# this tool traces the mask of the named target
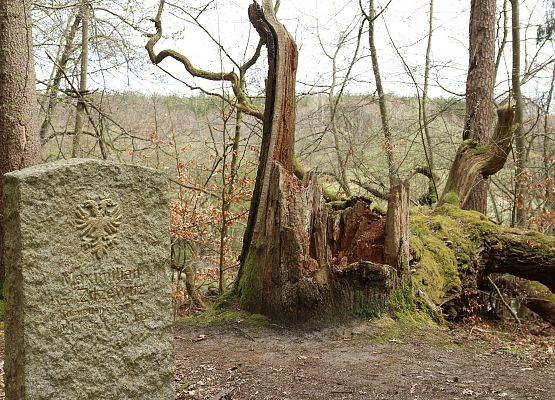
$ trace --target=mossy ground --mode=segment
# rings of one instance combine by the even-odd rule
[[[195,327],[222,326],[230,325],[239,323],[251,326],[263,326],[268,324],[268,320],[265,316],[258,314],[252,314],[245,311],[211,308],[211,309],[195,315],[177,319],[176,324],[183,324]]]

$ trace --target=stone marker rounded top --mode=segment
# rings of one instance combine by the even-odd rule
[[[156,169],[139,165],[122,163],[99,159],[89,158],[72,158],[70,159],[60,160],[31,166],[24,169],[10,172],[4,175],[7,178],[13,177],[17,179],[22,179],[60,170],[74,168],[81,168],[88,165],[96,168],[101,167],[111,167],[131,169],[139,169],[147,173],[149,172],[153,174],[162,175],[167,175],[162,171],[156,170]]]

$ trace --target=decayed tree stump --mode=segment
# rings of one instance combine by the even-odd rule
[[[297,47],[292,37],[277,20],[270,1],[266,0],[261,8],[256,2],[249,7],[249,18],[268,48],[269,69],[266,84],[266,101],[263,134],[258,171],[241,256],[241,266],[235,288],[242,307],[281,319],[302,320],[340,314],[345,311],[355,311],[383,305],[401,272],[397,273],[394,267],[408,264],[408,241],[406,227],[393,223],[395,235],[387,240],[385,219],[371,210],[368,203],[362,200],[347,202],[336,210],[326,205],[322,191],[314,175],[309,173],[301,179],[294,175],[293,166],[295,111],[295,78],[297,66]],[[408,184],[402,182],[389,202],[396,205],[389,208],[396,214],[387,217],[406,225],[408,215]],[[384,250],[386,244],[391,253],[386,256]]]

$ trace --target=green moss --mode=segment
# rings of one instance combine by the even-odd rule
[[[432,325],[435,323],[426,305],[418,300],[414,293],[413,289],[410,284],[406,284],[391,295],[389,299],[389,305],[394,316],[401,324],[416,327],[422,327]]]
[[[490,244],[495,246],[512,245],[511,251],[532,251],[536,256],[544,251],[549,254],[555,245],[555,238],[532,232],[527,232],[502,227],[491,221],[481,213],[463,210],[459,207],[449,204],[445,204],[432,211],[423,207],[416,208],[411,210],[410,224],[410,247],[415,260],[414,269],[411,280],[414,287],[423,291],[433,303],[438,304],[445,298],[461,291],[461,275],[477,264],[481,247],[486,237]],[[526,240],[506,241],[510,234],[525,236]]]
[[[361,292],[355,292],[355,299],[353,311],[353,315],[358,318],[373,319],[379,317],[384,311],[384,307],[383,302],[377,299],[369,299],[364,296]]]
[[[248,254],[244,263],[241,270],[241,275],[239,278],[237,290],[239,297],[239,304],[241,308],[246,308],[251,302],[256,301],[254,297],[256,280],[255,271],[254,253],[251,249]]]
[[[388,213],[387,212],[386,208],[379,206],[378,204],[374,203],[371,208],[372,211],[383,216],[384,216]]]
[[[345,208],[346,200],[335,200],[326,203],[327,206],[334,210],[338,210],[343,209]]]
[[[471,154],[476,155],[484,154],[488,152],[489,149],[488,146],[478,146],[471,150]]]
[[[457,194],[453,191],[446,193],[443,197],[443,202],[446,204],[448,204],[461,207],[460,206],[460,200]]]
[[[265,316],[258,314],[252,314],[244,311],[232,310],[218,310],[213,308],[196,315],[178,319],[177,323],[187,324],[186,325],[198,327],[213,326],[223,326],[237,323],[241,323],[252,326],[264,326],[269,322]]]
[[[229,290],[217,298],[213,306],[214,309],[218,310],[222,310],[230,307],[237,299],[237,289],[235,286],[233,289]]]
[[[430,218],[430,213],[417,213],[411,216],[410,229],[410,246],[412,254],[417,262],[416,269],[411,277],[412,285],[426,293],[432,302],[437,304],[446,296],[460,291],[462,284],[459,275],[459,268],[457,256],[453,250],[453,245],[464,251],[469,251],[463,240],[457,236],[457,227],[447,218]],[[447,237],[452,240],[443,240]]]
[[[0,300],[0,321],[4,321],[5,313],[5,304],[3,300]]]

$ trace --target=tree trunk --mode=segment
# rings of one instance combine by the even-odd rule
[[[501,230],[497,235],[490,237],[485,237],[482,255],[483,272],[487,274],[494,273],[504,273],[528,280],[540,282],[548,288],[551,292],[555,293],[555,238],[532,233],[528,231],[508,230]]]
[[[423,145],[423,149],[426,157],[429,170],[433,174],[434,169],[433,148],[431,137],[429,130],[429,124],[427,112],[427,107],[429,82],[430,62],[430,56],[432,44],[433,26],[434,0],[430,0],[428,27],[428,38],[425,59],[424,82],[422,97],[422,117],[424,130],[426,141]],[[431,182],[434,186],[434,191],[436,190],[435,186],[435,182],[432,176]]]
[[[81,142],[85,120],[86,108],[85,110],[86,105],[84,97],[87,91],[88,59],[89,24],[89,8],[90,6],[88,0],[81,0],[81,7],[82,32],[81,49],[81,64],[78,99],[77,103],[75,125],[72,149],[72,157],[81,157],[82,153]]]
[[[386,218],[386,234],[384,250],[385,259],[386,263],[394,267],[400,275],[408,276],[409,255],[409,222],[408,218],[409,214],[409,181],[396,180],[390,191],[388,202],[388,208]]]
[[[270,1],[266,0],[262,8],[255,3],[249,7],[249,18],[268,47],[269,72],[266,82],[266,103],[262,143],[257,177],[244,239],[240,268],[235,288],[241,306],[252,311],[261,312],[274,318],[298,321],[316,318],[325,319],[351,312],[368,312],[384,305],[399,275],[385,260],[386,224],[381,216],[372,212],[367,201],[353,199],[334,208],[326,204],[320,187],[313,173],[303,173],[300,180],[294,173],[293,158],[295,111],[295,77],[297,66],[297,48],[291,36],[276,19]],[[393,255],[388,257],[393,260],[405,258],[406,226],[393,228],[399,241],[390,245]],[[401,196],[391,196],[397,214],[408,211],[405,189],[397,189]],[[408,218],[408,214],[400,218],[405,222]]]
[[[555,133],[554,125],[550,125],[550,113],[555,83],[555,65],[552,71],[552,76],[549,90],[546,102],[545,112],[543,124],[544,128],[544,134],[542,144],[543,174],[543,183],[545,187],[544,192],[544,204],[542,208],[542,212],[546,216],[551,214],[555,215],[555,182],[552,178],[553,174],[553,169],[552,160],[555,159],[555,153],[551,139]],[[543,228],[543,231],[548,234],[555,234],[555,224],[550,223],[548,219]]]
[[[4,267],[2,263],[3,241],[2,205],[3,177],[5,173],[41,162],[40,142],[35,117],[38,111],[35,87],[35,79],[30,12],[32,3],[28,0],[1,0],[0,5],[0,283],[4,279]]]
[[[476,182],[483,181],[500,170],[505,163],[510,147],[513,135],[513,128],[514,108],[510,107],[506,107],[498,110],[498,119],[494,136],[491,141],[481,145],[479,140],[475,139],[469,139],[464,141],[459,147],[450,170],[449,176],[438,204],[448,203],[460,205],[463,204],[468,204],[468,200],[472,195]]]
[[[489,142],[492,135],[492,129],[494,114],[494,107],[493,92],[495,80],[495,74],[496,0],[471,0],[471,7],[469,29],[470,44],[469,49],[469,66],[466,87],[466,114],[463,140],[472,139],[479,145]],[[487,209],[487,195],[488,185],[487,180],[478,176],[466,200],[462,205],[464,209],[474,210],[485,213]]]
[[[541,234],[537,232],[503,227],[491,221],[481,213],[463,210],[448,203],[431,211],[420,209],[414,210],[411,216],[411,268],[413,284],[422,291],[427,293],[436,304],[448,309],[453,308],[466,314],[475,312],[478,292],[490,287],[487,279],[491,274],[517,277],[529,287],[539,287],[536,281],[546,286],[541,290],[525,290],[526,298],[548,300],[553,299],[549,291],[555,291],[555,237]],[[551,308],[544,303],[542,317],[551,318],[546,312]],[[538,304],[537,309],[541,312]]]
[[[77,13],[67,33],[65,40],[65,46],[59,58],[55,60],[54,67],[53,66],[54,72],[52,81],[46,93],[47,103],[44,109],[45,115],[40,130],[40,136],[42,141],[46,141],[51,122],[52,114],[58,102],[58,94],[62,78],[64,77],[67,65],[73,51],[73,43],[79,26],[81,22],[81,17],[80,13]]]
[[[520,28],[519,5],[519,0],[511,0],[512,10],[512,90],[515,103],[515,153],[515,162],[516,166],[515,173],[515,193],[513,219],[513,225],[518,226],[525,226],[527,217],[525,201],[525,186],[524,184],[526,163],[525,156],[524,130],[523,123],[523,102],[521,90],[520,45]]]
[[[385,94],[382,83],[378,59],[377,50],[375,46],[374,31],[376,16],[374,2],[374,0],[370,0],[368,20],[369,24],[369,44],[372,63],[372,67],[376,84],[376,88],[378,95],[378,99],[383,132],[385,140],[385,149],[387,157],[390,186],[393,186],[397,173],[395,166],[393,151],[393,144],[392,137],[389,125],[389,119]]]

